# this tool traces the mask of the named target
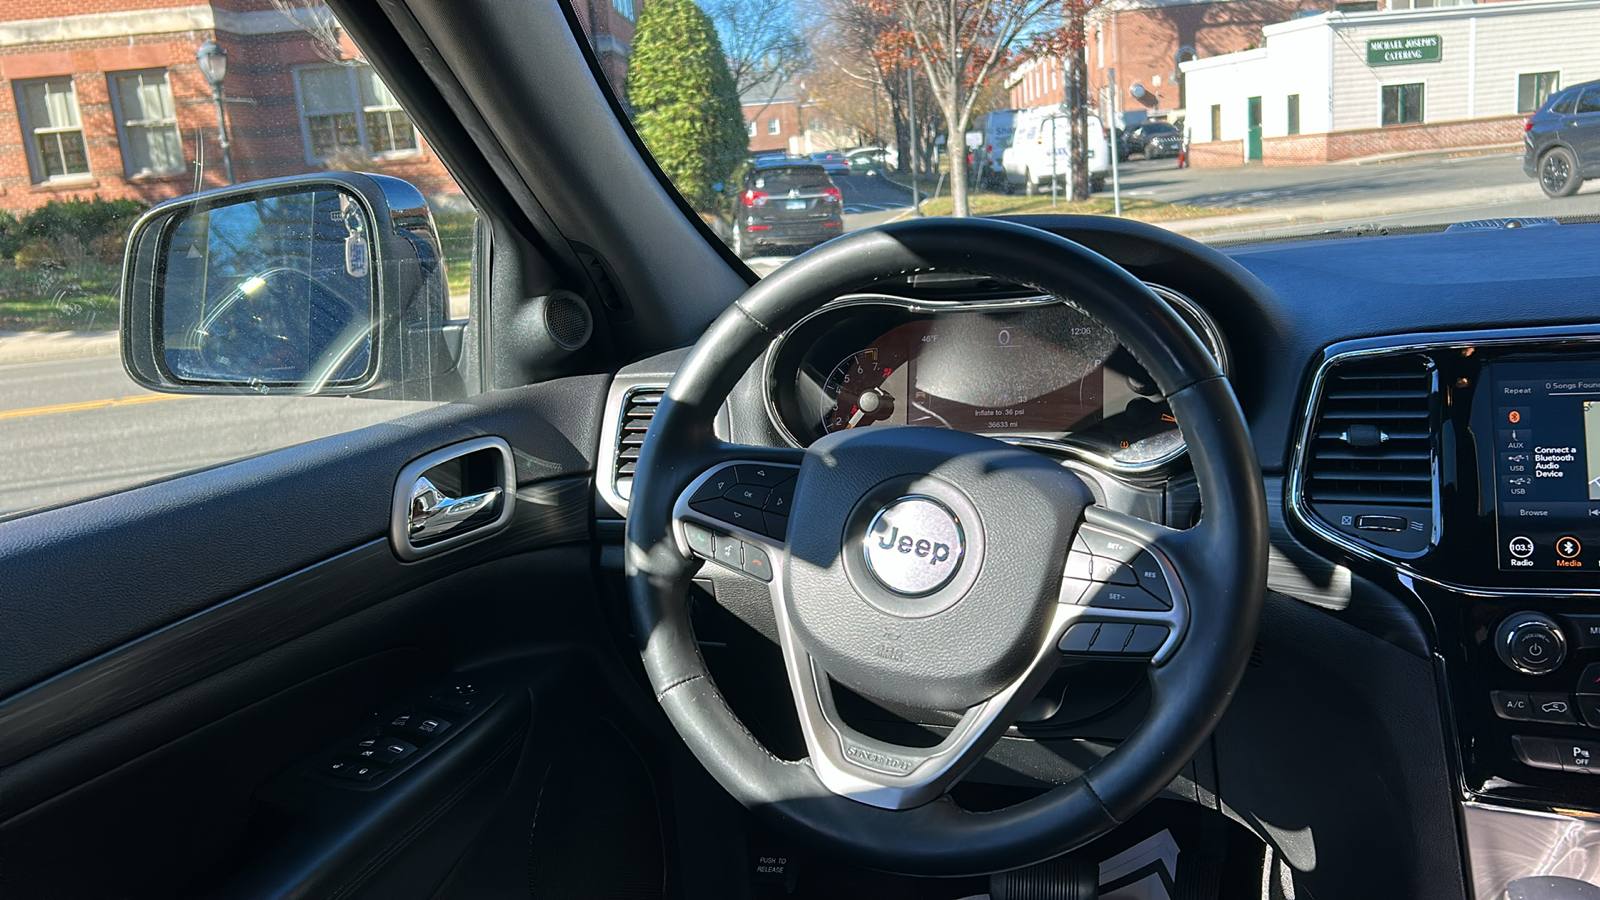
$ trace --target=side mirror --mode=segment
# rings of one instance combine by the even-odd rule
[[[421,193],[404,181],[386,176],[331,172],[263,181],[191,195],[156,206],[136,223],[130,235],[122,282],[121,340],[124,365],[133,380],[153,390],[178,393],[365,394],[401,399],[450,399],[463,393],[453,346],[461,345],[448,320],[444,261],[432,216]]]

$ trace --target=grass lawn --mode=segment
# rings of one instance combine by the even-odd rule
[[[1111,215],[1114,207],[1113,200],[1108,194],[1098,194],[1085,201],[1077,202],[1061,199],[1053,207],[1049,195],[1039,196],[985,194],[970,194],[969,201],[972,214],[980,216],[1030,214],[1052,214]],[[1161,222],[1233,214],[1242,210],[1177,205],[1139,198],[1123,198],[1123,217],[1148,222]],[[923,214],[931,216],[949,216],[953,205],[948,195],[922,203]]]
[[[0,331],[109,331],[118,328],[119,266],[88,262],[67,266],[44,264],[23,268],[6,261],[0,261]]]

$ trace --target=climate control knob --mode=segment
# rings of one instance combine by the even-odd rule
[[[1566,653],[1566,642],[1560,626],[1548,616],[1535,612],[1519,612],[1508,617],[1500,624],[1495,633],[1495,648],[1498,656],[1506,665],[1520,672],[1531,675],[1543,675],[1554,671],[1563,663]]]

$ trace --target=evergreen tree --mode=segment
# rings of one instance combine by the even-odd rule
[[[627,77],[627,95],[634,112],[634,126],[663,171],[695,210],[712,211],[718,204],[711,185],[728,181],[747,154],[748,140],[740,102],[729,66],[711,19],[691,0],[647,0],[638,22]]]

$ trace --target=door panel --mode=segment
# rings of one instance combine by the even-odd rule
[[[8,891],[23,896],[328,895],[425,896],[495,813],[517,779],[540,776],[524,764],[538,749],[528,735],[560,735],[548,717],[561,715],[576,655],[559,649],[610,641],[595,598],[590,545],[594,454],[607,378],[593,375],[493,393],[376,426],[0,525],[0,748],[0,838]],[[396,475],[407,462],[440,447],[481,435],[501,435],[512,445],[519,487],[511,525],[479,541],[409,564],[396,557],[387,538]],[[341,741],[376,728],[377,716],[431,681],[465,671],[493,678],[506,696],[495,711],[361,801],[306,774],[319,756],[348,750]]]

